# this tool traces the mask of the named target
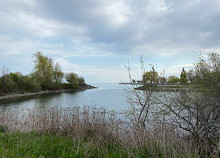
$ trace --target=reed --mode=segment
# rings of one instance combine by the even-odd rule
[[[170,126],[159,120],[149,121],[149,126],[146,128],[138,128],[134,121],[131,119],[126,119],[121,115],[114,112],[109,112],[104,109],[99,109],[92,107],[84,107],[83,109],[77,108],[54,108],[27,110],[29,109],[13,110],[1,110],[0,120],[0,124],[3,129],[4,125],[4,131],[2,130],[2,134],[0,138],[0,148],[4,147],[3,149],[9,151],[9,146],[8,148],[2,145],[2,136],[9,135],[13,135],[13,137],[21,135],[21,139],[25,139],[22,137],[29,137],[32,142],[38,137],[39,141],[43,137],[50,137],[50,139],[61,138],[65,140],[70,139],[74,145],[68,148],[68,152],[76,156],[81,153],[84,157],[164,157],[199,157],[198,151],[193,150],[190,139],[185,139],[186,137],[178,132],[175,127]],[[18,145],[14,147],[19,155],[19,143],[14,143]],[[12,142],[16,140],[8,139]],[[38,150],[37,148],[32,150]],[[64,150],[59,152],[65,152]],[[31,143],[27,141],[26,143]]]

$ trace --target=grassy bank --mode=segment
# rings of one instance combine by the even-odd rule
[[[30,157],[34,158],[43,157],[64,157],[68,158],[73,157],[71,158],[80,157],[128,157],[129,151],[124,147],[118,144],[113,141],[103,142],[101,140],[85,139],[80,140],[74,139],[70,137],[62,135],[57,135],[46,133],[39,133],[32,131],[33,132],[20,133],[22,132],[5,133],[1,133],[0,138],[0,153],[1,157],[12,157],[10,158],[19,157],[21,158],[26,157]]]
[[[191,141],[185,140],[185,136],[178,134],[175,129],[165,124],[158,122],[156,123],[152,122],[148,124],[152,127],[144,129],[138,128],[132,118],[128,120],[120,119],[120,116],[113,112],[106,112],[105,110],[92,108],[87,107],[83,109],[76,108],[70,109],[59,109],[55,108],[47,109],[35,109],[35,111],[24,111],[2,110],[0,117],[0,124],[3,125],[0,135],[0,154],[3,157],[144,157],[148,158],[155,157],[174,157],[172,158],[181,157],[186,158],[197,157],[197,151],[193,150]]]
[[[186,152],[183,156],[182,152],[177,153],[172,147],[167,146],[167,151],[165,152],[157,142],[150,142],[153,144],[149,147],[145,146],[146,147],[140,146],[126,145],[110,137],[106,138],[95,138],[90,135],[89,134],[82,139],[73,138],[64,134],[46,133],[33,131],[21,133],[23,132],[1,133],[0,136],[0,153],[1,157],[13,158],[16,157],[20,158],[27,157],[31,157],[35,158],[42,157],[63,157],[67,158],[72,157],[72,158],[79,157],[112,157],[116,158],[123,157],[141,157],[145,158],[160,157],[162,158],[167,157],[196,157],[195,155],[187,153]]]

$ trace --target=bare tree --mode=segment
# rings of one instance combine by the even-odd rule
[[[179,128],[182,129],[190,134],[194,147],[202,153],[205,152],[209,152],[213,150],[213,146],[219,141],[220,135],[220,95],[219,90],[220,76],[220,67],[219,69],[220,62],[220,58],[219,54],[214,54],[209,54],[209,59],[205,60],[200,58],[200,61],[196,64],[194,69],[190,73],[192,78],[191,87],[187,88],[182,88],[177,92],[172,95],[168,96],[166,100],[164,98],[160,97],[157,98],[158,102],[162,107],[163,114],[168,114],[166,119],[174,124]]]
[[[132,90],[131,92],[133,97],[131,98],[130,96],[129,100],[131,101],[129,101],[132,105],[132,110],[131,110],[134,117],[134,122],[135,120],[137,124],[137,128],[141,128],[145,129],[147,120],[148,120],[148,117],[153,100],[155,90],[157,86],[158,82],[158,80],[157,73],[152,65],[150,65],[151,67],[150,73],[146,73],[145,68],[143,57],[142,55],[140,58],[140,65],[143,76],[142,77],[142,84],[141,91],[138,90],[136,85],[135,84],[131,84],[132,86]],[[129,63],[127,67],[126,67],[128,71],[130,82],[130,83],[134,83],[132,81],[131,69],[129,65]],[[148,78],[150,79],[150,83],[147,82],[149,81],[144,79]],[[150,75],[152,76],[147,76]]]
[[[132,84],[134,90],[132,90],[133,98],[133,104],[134,104],[132,113],[136,119],[138,128],[146,129],[147,122],[149,119],[150,110],[152,106],[156,106],[159,109],[156,115],[160,115],[163,120],[162,120],[176,128],[181,134],[187,136],[187,138],[190,138],[189,142],[195,150],[202,154],[207,155],[215,149],[220,137],[220,66],[220,54],[210,53],[207,60],[200,58],[200,60],[190,72],[191,85],[187,88],[181,87],[176,91],[169,93],[159,93],[157,84],[149,84],[143,81],[142,92],[136,90],[134,85]],[[142,70],[142,74],[146,74],[143,58],[141,56],[140,61]],[[132,83],[131,70],[129,66],[127,67],[129,74],[130,82]],[[153,65],[150,71],[155,72]],[[156,121],[160,121],[159,119]]]

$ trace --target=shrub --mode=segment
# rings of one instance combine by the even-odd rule
[[[0,79],[0,88],[2,92],[7,93],[14,91],[13,90],[13,88],[15,84],[10,74],[7,74],[3,75]]]

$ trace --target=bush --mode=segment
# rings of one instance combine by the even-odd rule
[[[15,83],[14,82],[12,78],[9,74],[5,74],[7,75],[3,75],[0,79],[0,88],[3,93],[8,93],[13,91]]]
[[[200,154],[208,154],[208,152],[212,151],[212,143],[209,142],[215,140],[214,142],[216,143],[220,136],[220,101],[220,89],[219,85],[220,81],[220,55],[214,54],[209,54],[209,59],[205,60],[201,59],[196,65],[194,69],[190,71],[191,87],[183,89],[179,92],[170,96],[168,100],[165,99],[163,100],[158,97],[159,102],[157,102],[165,108],[162,110],[166,116],[169,113],[167,121],[173,123],[187,133],[189,133],[192,140],[193,146],[196,150],[200,151]]]
[[[83,82],[83,81],[81,78],[80,81],[78,75],[74,73],[67,73],[66,75],[65,73],[65,78],[67,82],[71,85],[71,88],[78,88],[79,86],[79,81],[81,82]]]
[[[0,91],[1,93],[18,92],[36,92],[41,90],[41,88],[39,84],[32,78],[28,77],[30,76],[25,76],[20,73],[16,72],[18,73],[12,73],[4,75],[0,78]]]
[[[35,81],[36,80],[29,78],[31,77],[26,76],[22,76],[20,82],[20,88],[22,89],[23,86],[25,90],[26,91],[33,92],[37,92],[41,90],[41,88],[40,84]]]

